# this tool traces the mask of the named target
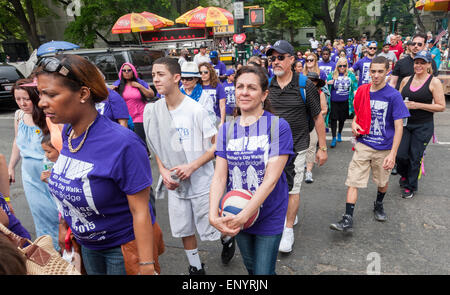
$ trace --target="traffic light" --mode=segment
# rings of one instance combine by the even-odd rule
[[[249,24],[253,26],[260,26],[265,24],[265,15],[264,8],[250,8],[248,14],[249,20]]]

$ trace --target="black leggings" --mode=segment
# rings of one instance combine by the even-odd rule
[[[331,119],[330,122],[330,124],[332,132],[332,136],[333,138],[336,137],[337,130],[338,120],[335,120]],[[340,120],[339,123],[339,133],[341,134],[343,130],[344,126],[345,120]]]

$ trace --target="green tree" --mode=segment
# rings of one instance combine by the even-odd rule
[[[128,13],[147,11],[157,14],[170,19],[174,19],[177,14],[171,7],[172,1],[168,0],[99,0],[93,1],[87,0],[83,0],[79,16],[76,16],[74,21],[69,24],[65,31],[64,36],[68,41],[88,47],[93,47],[98,37],[109,43],[107,37],[111,34],[111,30],[118,18]],[[122,41],[123,36],[119,33],[119,37]],[[135,39],[136,37],[133,33]]]

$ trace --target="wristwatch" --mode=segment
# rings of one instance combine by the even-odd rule
[[[326,146],[324,147],[320,147],[319,145],[319,149],[323,151],[327,151],[327,147]]]

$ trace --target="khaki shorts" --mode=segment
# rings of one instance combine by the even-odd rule
[[[290,195],[295,194],[299,194],[304,175],[306,156],[307,150],[303,150],[305,151],[298,152],[294,160],[287,165],[284,170],[286,174],[288,185],[290,190],[289,193]]]
[[[375,150],[359,142],[355,146],[355,151],[352,160],[349,165],[347,178],[345,184],[350,187],[361,188],[366,188],[367,186],[370,174],[370,170],[372,169],[373,180],[377,185],[379,187],[383,187],[388,184],[391,170],[385,170],[383,167],[383,161],[389,154],[391,150]]]
[[[315,127],[310,133],[310,144],[306,154],[306,163],[315,163],[317,147],[318,139],[317,133]]]

